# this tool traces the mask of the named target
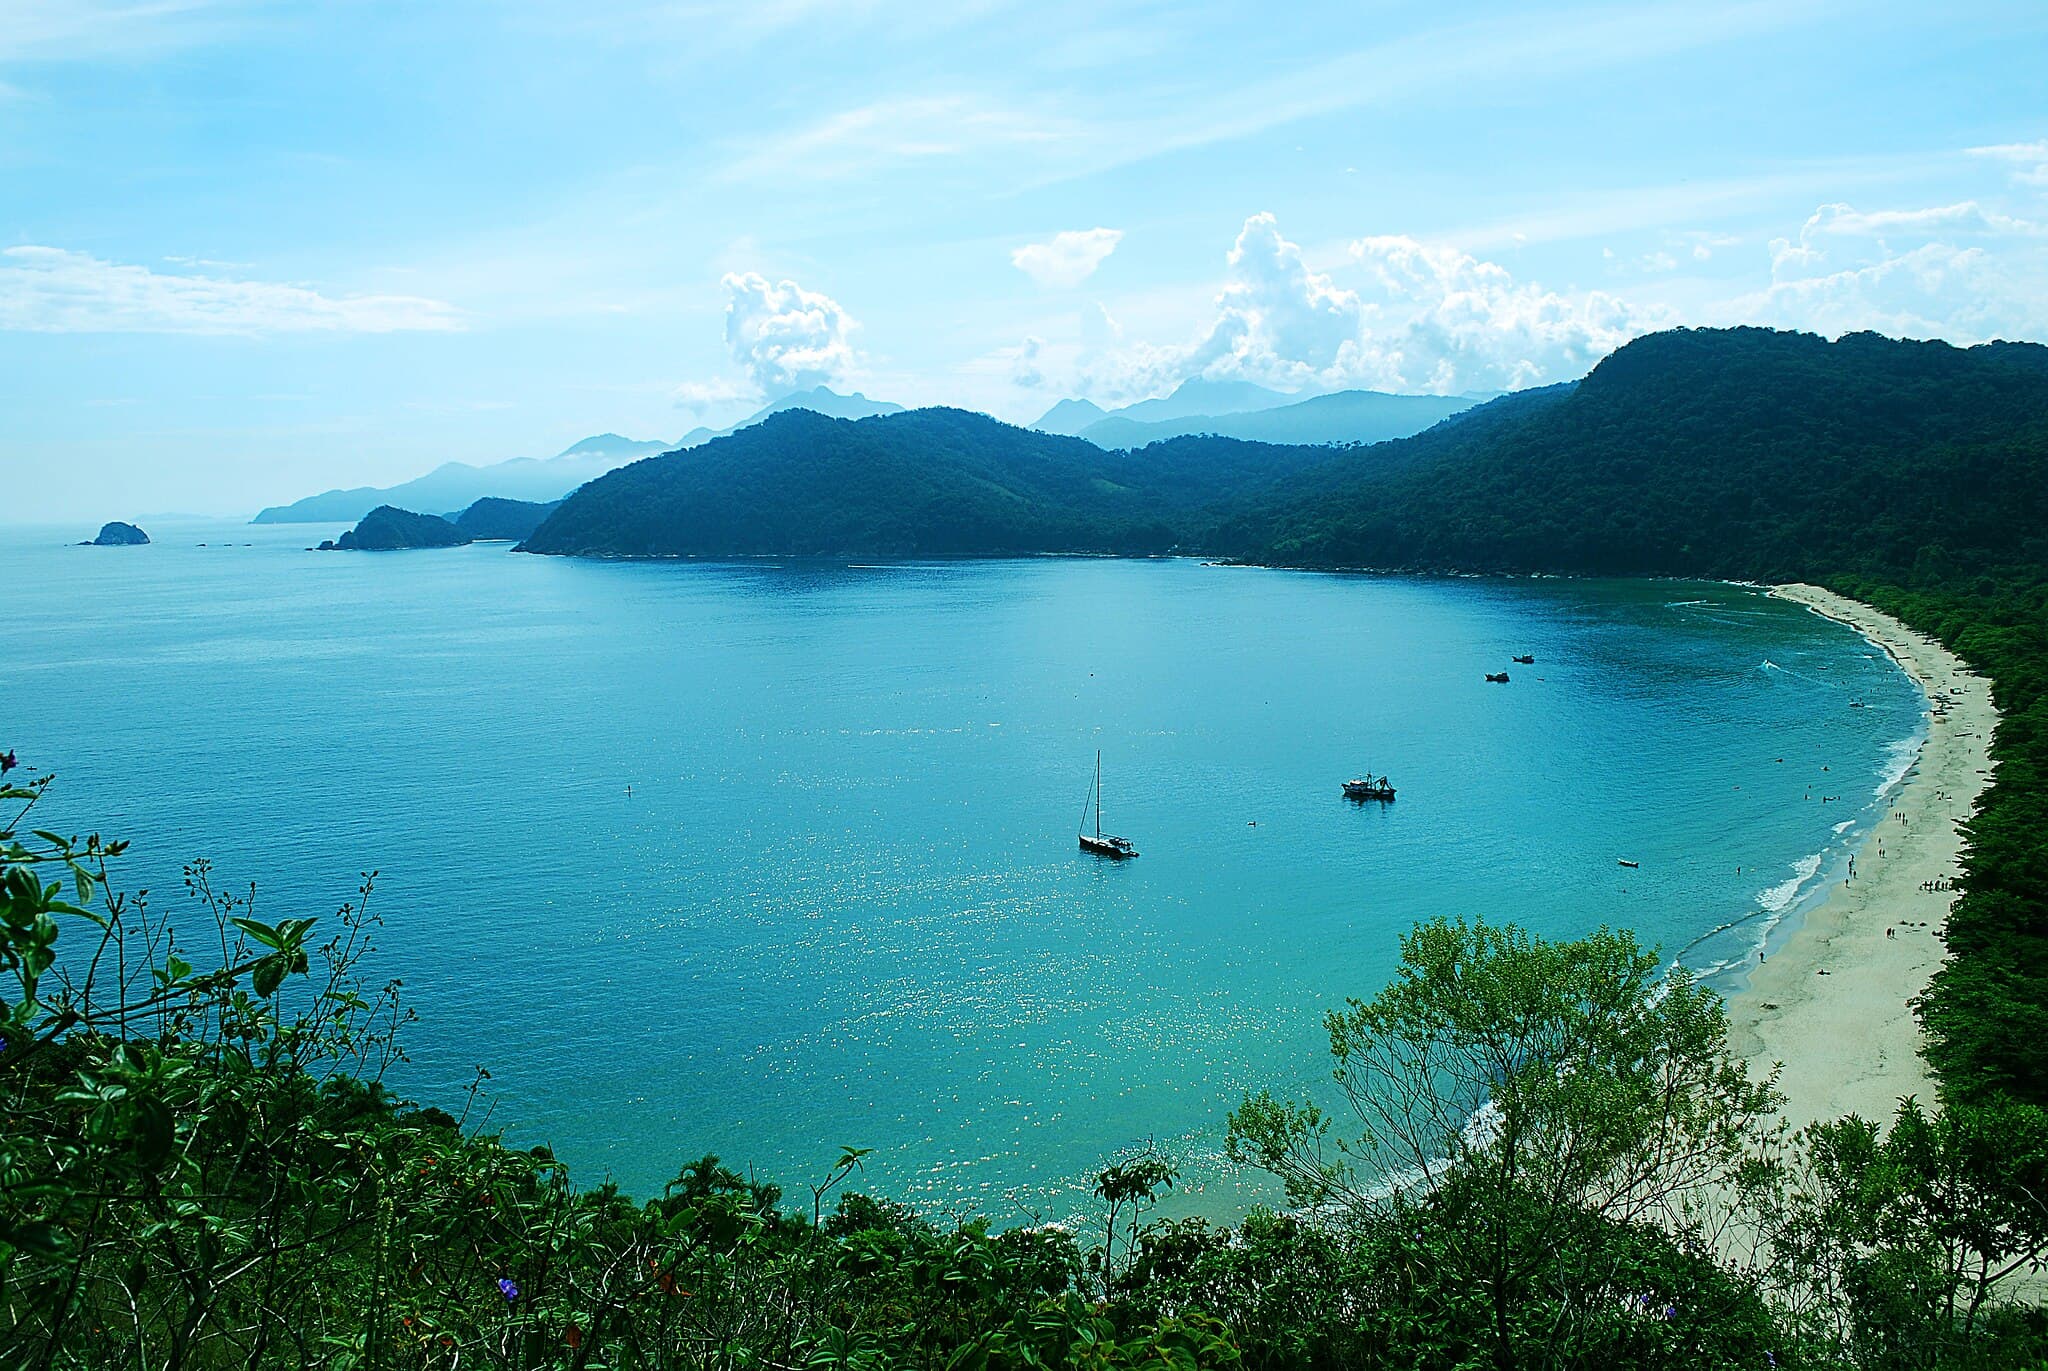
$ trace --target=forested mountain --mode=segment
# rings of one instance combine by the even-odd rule
[[[1760,580],[1861,572],[1897,577],[1965,565],[1987,569],[2048,562],[2048,347],[1998,343],[1967,349],[1858,334],[1831,343],[1811,335],[1740,329],[1676,331],[1642,338],[1613,353],[1576,387],[1502,398],[1414,438],[1348,454],[1232,514],[1198,541],[1234,556],[1304,565],[1682,575]]]
[[[1182,440],[1133,453],[1104,451],[1080,440],[1009,426],[982,415],[953,409],[929,409],[851,421],[795,410],[692,450],[636,463],[576,491],[526,542],[527,551],[610,556],[834,555],[885,557],[1001,555],[1037,552],[1162,552],[1177,546],[1186,530],[1210,522],[1201,512],[1329,459],[1326,449]]]

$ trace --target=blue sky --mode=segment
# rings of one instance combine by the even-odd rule
[[[0,0],[0,520],[83,520],[167,511],[239,513],[329,487],[406,480],[439,462],[547,455],[594,431],[663,438],[736,418],[784,388],[821,381],[908,404],[959,403],[1025,422],[1067,394],[1123,403],[1201,373],[1298,388],[1476,391],[1567,378],[1633,334],[1673,324],[1759,323],[1954,338],[2048,338],[2048,4],[2015,3],[1169,4],[775,0],[745,5],[538,0],[460,3]]]

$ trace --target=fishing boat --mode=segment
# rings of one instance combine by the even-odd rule
[[[1512,659],[1515,663],[1522,664],[1534,664],[1535,658],[1530,654],[1516,655]]]
[[[1485,673],[1485,680],[1490,683],[1508,683],[1510,678],[1508,672],[1502,672],[1498,673]]]
[[[1395,790],[1389,778],[1384,776],[1375,777],[1370,772],[1362,778],[1354,778],[1343,783],[1342,790],[1345,797],[1353,800],[1391,802],[1395,799]]]
[[[1131,841],[1121,837],[1104,834],[1101,829],[1101,755],[1099,750],[1097,754],[1095,776],[1089,799],[1081,817],[1081,827],[1077,834],[1080,849],[1091,854],[1116,860],[1133,858],[1139,855]],[[1088,831],[1088,821],[1091,808],[1094,814],[1094,827],[1092,833]]]

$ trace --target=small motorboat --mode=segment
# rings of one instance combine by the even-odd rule
[[[1508,683],[1510,678],[1508,673],[1504,671],[1499,673],[1486,673],[1485,678],[1488,683]]]
[[[1627,859],[1618,859],[1618,865],[1624,868],[1635,869],[1639,869],[1639,862]]]
[[[1517,655],[1512,658],[1513,662],[1520,664],[1534,664],[1535,658],[1529,654]]]

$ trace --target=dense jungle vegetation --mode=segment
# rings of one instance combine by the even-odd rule
[[[1257,557],[1310,565],[1805,578],[1872,602],[1941,637],[1994,681],[1997,779],[1971,824],[1946,965],[1922,1007],[1942,1098],[1786,1135],[1771,1122],[1775,1091],[1728,1054],[1721,1003],[1618,931],[1547,944],[1501,923],[1438,920],[1411,931],[1393,984],[1328,1016],[1334,1080],[1327,1108],[1254,1095],[1228,1119],[1231,1156],[1276,1176],[1289,1202],[1232,1227],[1156,1216],[1178,1172],[1164,1155],[1105,1158],[1086,1223],[1007,1229],[929,1217],[864,1192],[857,1148],[774,1186],[717,1157],[685,1158],[659,1197],[578,1186],[547,1151],[509,1148],[458,1101],[401,1102],[384,1088],[411,1016],[375,972],[373,882],[334,918],[268,921],[202,864],[190,868],[178,918],[118,889],[120,842],[37,829],[44,758],[0,758],[0,1361],[4,1368],[1114,1368],[1992,1368],[2048,1366],[2048,1318],[2008,1289],[2048,1248],[2048,360],[2048,349],[1818,339],[1744,330],[1661,335],[1623,348],[1578,386],[1508,398],[1377,449],[1228,453],[1199,438],[1170,445],[1219,460],[1095,487],[1089,516],[1158,539]],[[1036,506],[984,489],[988,524],[1025,539]],[[969,416],[934,413],[954,443],[985,433]],[[1174,490],[1137,510],[1123,491]]]
[[[1105,451],[1080,439],[1015,428],[980,414],[950,409],[926,409],[854,420],[831,419],[805,410],[790,410],[703,446],[634,463],[580,487],[526,540],[527,551],[602,556],[763,556],[948,557],[1064,553],[1152,554],[1173,549],[1196,513],[1328,459],[1331,449],[1208,439],[1179,439],[1135,453]]]

